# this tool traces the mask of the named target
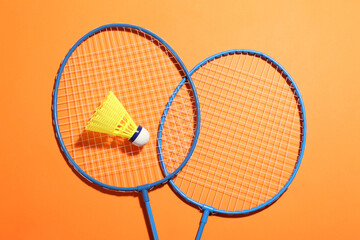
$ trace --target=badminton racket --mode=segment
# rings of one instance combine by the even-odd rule
[[[271,204],[281,196],[293,180],[299,168],[305,147],[306,123],[304,105],[298,89],[293,80],[283,67],[270,57],[262,53],[248,50],[232,50],[217,54],[206,59],[197,65],[190,73],[195,84],[200,103],[201,115],[201,131],[196,148],[191,158],[182,170],[170,183],[175,192],[191,204],[200,208],[203,213],[196,239],[200,239],[209,214],[238,215],[253,213]],[[174,170],[163,161],[162,166],[166,174]]]
[[[180,171],[188,160],[194,149],[199,131],[199,124],[200,116],[197,96],[190,75],[179,57],[166,42],[153,33],[140,27],[124,24],[110,24],[98,28],[83,36],[70,50],[63,61],[57,74],[53,97],[53,115],[56,134],[61,149],[74,169],[89,181],[103,188],[116,191],[133,191],[141,193],[144,200],[154,239],[158,239],[154,221],[150,206],[148,193],[149,189],[164,183]],[[110,91],[113,102],[116,97],[129,113],[134,121],[148,130],[150,136],[149,143],[139,148],[123,137],[116,137],[108,134],[85,130],[87,124],[97,108]],[[160,167],[160,162],[165,162],[170,167],[166,177]]]

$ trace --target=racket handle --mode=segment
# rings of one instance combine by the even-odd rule
[[[146,209],[148,214],[148,218],[150,222],[151,227],[154,240],[159,240],[157,233],[153,216],[150,205],[148,192],[149,191],[145,190],[140,191],[142,192],[143,199],[146,206]]]
[[[196,235],[196,240],[200,240],[202,235],[203,230],[208,218],[210,211],[207,209],[205,209],[202,216],[199,229],[198,230],[197,237]]]

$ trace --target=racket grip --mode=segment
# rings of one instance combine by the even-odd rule
[[[208,218],[210,211],[207,209],[205,209],[202,216],[200,224],[196,238],[196,240],[200,240],[202,235],[203,230]]]
[[[152,232],[154,240],[159,240],[157,233],[153,216],[150,205],[148,192],[149,191],[145,190],[140,191],[142,192],[143,199],[145,204],[148,216],[148,218],[150,222]]]

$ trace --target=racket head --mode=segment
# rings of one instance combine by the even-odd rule
[[[138,191],[147,190],[153,187],[164,183],[179,172],[185,165],[194,150],[200,130],[200,112],[198,99],[195,88],[187,69],[180,58],[176,53],[165,41],[155,34],[148,30],[134,25],[117,23],[119,24],[110,24],[99,27],[91,31],[78,40],[69,51],[62,62],[57,74],[53,94],[53,102],[52,106],[53,116],[53,121],[56,137],[61,149],[74,169],[87,180],[106,189],[118,191]],[[108,90],[113,90],[119,99],[126,93],[117,86],[121,81],[113,81],[110,85],[102,79],[98,80],[98,75],[103,78],[107,77],[112,78],[111,74],[116,75],[115,70],[111,70],[103,72],[104,69],[96,69],[98,61],[102,64],[112,66],[118,64],[119,60],[114,58],[121,56],[119,53],[111,59],[107,52],[117,48],[123,48],[128,51],[121,60],[131,57],[134,51],[134,56],[139,58],[134,60],[133,65],[128,66],[127,74],[124,78],[129,81],[141,74],[145,81],[133,82],[129,85],[136,85],[135,93],[132,93],[130,100],[136,98],[137,90],[148,87],[148,81],[152,80],[151,74],[154,74],[165,82],[166,77],[171,77],[169,84],[163,87],[159,86],[155,89],[144,89],[152,93],[143,94],[140,92],[143,104],[147,102],[149,107],[146,111],[153,107],[148,113],[152,122],[151,127],[146,126],[147,119],[144,115],[136,117],[140,110],[135,111],[130,107],[126,109],[132,114],[135,122],[144,126],[151,132],[150,141],[153,143],[146,145],[151,145],[151,152],[141,157],[141,161],[147,160],[154,162],[151,158],[155,158],[158,169],[156,178],[149,181],[140,181],[137,183],[126,184],[130,180],[124,181],[126,186],[122,186],[105,181],[100,180],[81,166],[74,154],[77,150],[76,147],[88,148],[99,147],[99,145],[104,145],[103,138],[107,138],[106,134],[102,134],[88,131],[83,135],[88,135],[86,140],[80,139],[83,137],[80,129],[84,129],[89,119],[108,92]],[[167,137],[162,134],[156,134],[159,131],[163,132],[164,128],[176,127],[179,125],[167,124],[165,117],[172,108],[172,103],[174,99],[182,99],[178,95],[182,95],[184,103],[188,104],[191,103],[191,107],[182,112],[171,111],[173,115],[181,113],[186,114],[192,112],[193,128],[187,131],[188,137],[192,140],[181,150],[187,152],[181,156],[182,160],[176,159],[176,168],[169,175],[164,175],[160,166],[159,161],[175,161],[172,159],[166,159],[162,156],[165,150],[158,146],[158,142]],[[75,102],[79,99],[68,98],[68,94],[63,90],[69,87],[63,86],[65,81],[74,78],[83,79],[87,80],[88,76],[82,76],[82,72],[93,76],[101,94],[97,95],[95,100],[88,102],[83,102],[80,98],[80,104],[86,105],[86,110],[79,110],[83,106],[65,108],[68,114],[63,113],[59,106],[62,104],[72,105],[68,102]],[[139,148],[132,145],[124,139],[120,139],[120,145],[118,142],[119,137],[111,137],[114,144],[110,145],[110,151],[117,151],[119,156],[115,156],[116,160],[127,160],[137,156],[148,150],[149,146]],[[64,132],[72,131],[71,127],[75,123],[71,123],[72,114],[74,109],[82,114],[76,113],[76,119],[77,133],[70,133],[72,139],[76,137],[80,140],[69,139],[69,135],[64,137]],[[64,75],[69,74],[69,68],[71,68],[69,61],[73,61],[72,65],[78,65],[87,64],[86,61],[90,61],[90,65],[85,65],[84,69],[73,69],[74,72],[81,72],[71,76],[64,80]],[[102,148],[99,153],[88,152],[84,155],[90,155],[90,161],[104,153],[106,159],[114,157],[113,153],[106,153],[106,149]],[[76,56],[75,54],[81,46],[85,54],[98,56],[100,60],[94,59],[83,60],[83,56]],[[72,95],[81,94],[89,90],[72,86]],[[142,168],[140,163],[140,167],[136,165],[136,171],[142,171],[148,175],[155,170]],[[137,45],[142,41],[147,42],[148,49],[143,49]],[[123,174],[128,176],[134,167],[129,164],[129,170],[124,170]],[[61,90],[67,99],[62,102],[58,100],[64,97],[60,95]],[[182,90],[182,85],[186,85],[186,93],[179,94]],[[84,85],[84,88],[87,83],[78,81],[77,86]],[[159,99],[159,106],[151,104]],[[85,49],[92,49],[94,52],[87,53]],[[71,122],[62,125],[63,119]],[[140,64],[151,64],[151,66],[145,67]],[[104,39],[88,40],[95,37]],[[82,59],[83,62],[77,62],[76,58]],[[113,36],[111,31],[118,32]],[[95,87],[92,82],[89,87]],[[66,124],[70,126],[63,129]],[[124,33],[127,36],[119,36]],[[123,154],[119,151],[123,148]],[[103,83],[105,87],[99,86]],[[181,130],[173,129],[175,132]],[[87,43],[92,41],[92,45]],[[127,102],[122,102],[125,106]],[[157,135],[161,139],[156,139]],[[139,39],[135,39],[138,35]],[[147,76],[150,80],[146,80]],[[106,173],[110,175],[113,173]]]
[[[205,59],[193,68],[190,72],[198,93],[202,118],[202,128],[195,151],[191,159],[178,175],[173,178],[169,182],[173,190],[184,199],[191,204],[198,207],[203,210],[207,210],[211,213],[215,213],[227,215],[241,215],[254,213],[265,208],[275,202],[288,188],[298,171],[303,157],[306,139],[306,117],[304,105],[300,92],[292,77],[290,75],[279,63],[269,56],[263,53],[256,51],[244,49],[235,49],[218,53]],[[203,136],[206,132],[206,123],[208,116],[207,116],[209,109],[204,110],[202,95],[204,90],[200,85],[197,78],[206,78],[206,73],[201,76],[195,76],[203,67],[215,61],[221,62],[221,58],[234,56],[237,55],[241,55],[238,60],[235,69],[239,70],[238,68],[239,62],[246,66],[241,56],[249,56],[249,58],[257,58],[270,65],[269,70],[271,72],[271,66],[274,70],[273,77],[277,74],[279,78],[286,79],[286,84],[288,84],[293,95],[298,109],[299,117],[299,123],[298,127],[300,128],[298,153],[296,162],[293,166],[291,174],[288,174],[287,180],[275,194],[256,205],[241,209],[231,209],[223,207],[215,206],[215,204],[208,204],[203,201],[200,201],[199,196],[195,197],[190,195],[185,189],[188,190],[195,187],[191,185],[191,180],[187,179],[189,183],[184,187],[182,186],[186,174],[191,174],[199,179],[203,176],[199,173],[194,172],[200,170],[195,168],[200,165],[192,166],[196,170],[189,170],[194,163],[200,164],[207,160],[195,160],[193,159],[199,157],[198,150],[199,148],[203,148],[206,142],[210,144],[211,139],[209,139],[207,135],[205,140]],[[232,62],[227,69],[233,74],[232,78],[236,81],[238,80],[235,75],[245,76],[240,72],[244,70],[242,68],[238,74],[234,69],[230,68],[235,66]],[[212,76],[207,76],[207,80],[215,82],[217,79],[223,77],[221,72],[212,71],[217,72]],[[208,87],[204,87],[208,93],[213,93],[209,90],[215,91],[213,87],[212,89],[210,83]],[[160,164],[163,168],[165,173],[167,174],[167,167],[165,163]],[[208,194],[213,194],[214,189],[208,190]],[[211,147],[205,147],[205,149],[212,151]],[[247,74],[250,75],[251,65]],[[246,81],[253,79],[246,77]],[[202,84],[207,81],[202,79]],[[215,101],[215,105],[220,102]],[[239,193],[241,193],[242,189],[239,189]],[[203,189],[206,188],[204,183]],[[180,184],[176,182],[180,180]],[[217,181],[213,179],[213,183]],[[236,188],[235,183],[233,188]],[[242,201],[245,203],[246,199]],[[217,175],[214,172],[212,174]]]

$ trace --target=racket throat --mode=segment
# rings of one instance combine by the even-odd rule
[[[207,223],[207,221],[209,214],[213,212],[213,208],[212,208],[208,206],[203,206],[203,212],[202,217],[200,223],[200,224],[196,238],[196,240],[200,240],[206,223]]]
[[[207,222],[208,217],[210,213],[210,210],[206,209],[205,209],[202,215],[202,217],[200,223],[202,224],[206,224]]]

